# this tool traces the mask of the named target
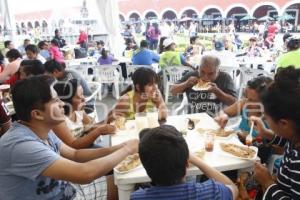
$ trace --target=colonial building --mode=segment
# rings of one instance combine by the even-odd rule
[[[257,18],[268,16],[275,18],[286,13],[292,16],[295,18],[287,21],[297,26],[300,22],[300,17],[299,13],[300,7],[300,0],[270,0],[266,1],[256,0],[228,0],[224,1],[216,0],[120,0],[119,4],[120,12],[120,20],[135,20],[148,18],[169,19],[173,19],[175,18],[180,19],[184,17],[213,18],[221,17],[224,18],[229,18],[233,17],[239,19],[244,16],[247,15],[253,16]]]

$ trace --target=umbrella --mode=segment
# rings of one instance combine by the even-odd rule
[[[295,19],[295,17],[286,13],[282,15],[283,16],[278,17],[278,19],[283,21],[286,20],[290,20]]]
[[[199,18],[200,21],[210,21],[215,20],[211,18],[203,17],[205,18]]]
[[[258,21],[274,21],[274,18],[271,17],[266,15],[266,16],[259,18]]]
[[[193,19],[189,17],[185,17],[181,19],[180,18],[180,22],[183,22],[192,20]]]
[[[219,16],[214,19],[214,20],[219,21],[224,19],[220,16]]]
[[[245,21],[257,19],[255,17],[248,15],[247,15],[239,20],[244,21]]]
[[[234,17],[228,17],[230,18],[226,18],[226,20],[238,20]]]

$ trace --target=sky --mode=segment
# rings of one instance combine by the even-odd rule
[[[8,0],[12,9],[13,13],[18,14],[29,12],[33,12],[39,10],[50,10],[58,8],[61,9],[61,8],[74,7],[82,6],[82,4],[83,0]],[[89,4],[89,1],[94,1],[92,0],[87,0],[87,4]]]
[[[49,10],[59,8],[75,7],[82,6],[83,0],[7,0],[9,1],[13,11],[15,14],[19,14],[23,13],[36,11],[39,10]],[[92,4],[91,2],[96,0],[86,0],[88,6]],[[125,1],[123,0],[116,0],[119,1]]]

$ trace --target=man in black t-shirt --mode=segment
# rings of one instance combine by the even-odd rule
[[[221,109],[223,105],[229,105],[233,104],[236,100],[237,93],[232,79],[229,74],[220,71],[219,68],[220,64],[220,60],[216,57],[211,55],[207,55],[202,58],[199,70],[187,73],[178,83],[172,86],[170,91],[174,95],[186,92],[188,100],[188,113],[195,113],[206,112],[210,115],[213,116]],[[194,86],[198,83],[200,79],[205,82],[208,82],[209,87],[205,90],[195,90]]]
[[[53,39],[55,39],[58,43],[58,47],[61,48],[65,46],[66,46],[66,44],[65,40],[61,37],[60,32],[57,28],[55,31],[55,35]]]

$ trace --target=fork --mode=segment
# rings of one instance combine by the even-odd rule
[[[246,143],[249,147],[252,143],[253,139],[252,135],[254,126],[254,122],[252,120],[251,125],[250,131],[246,138]]]

